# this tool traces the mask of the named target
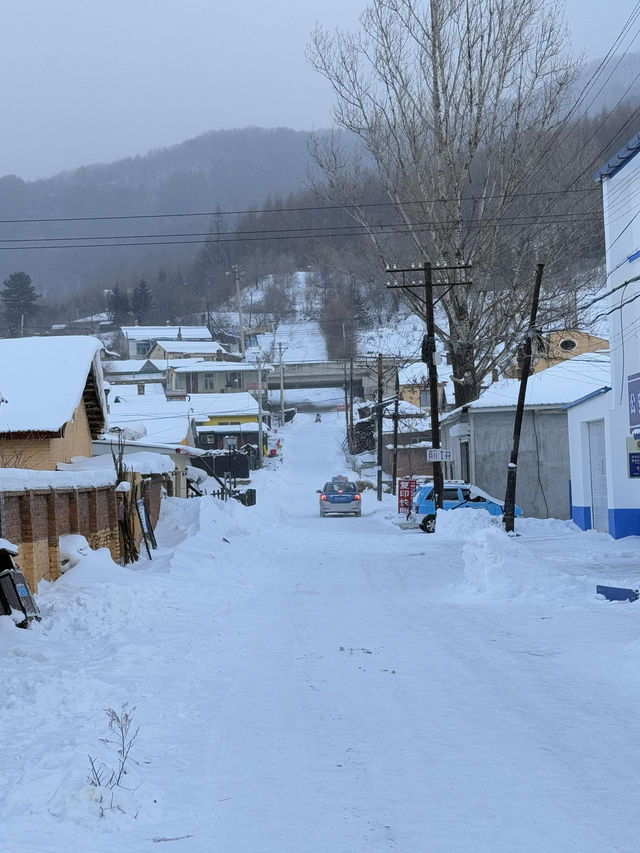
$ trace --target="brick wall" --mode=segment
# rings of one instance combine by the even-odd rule
[[[0,492],[0,537],[8,540],[19,547],[19,554],[16,560],[35,592],[41,579],[54,580],[59,576],[59,537],[72,533],[83,534],[92,548],[107,547],[116,562],[120,557],[119,533],[116,517],[116,504],[115,489],[112,485],[97,488],[28,490],[17,492]]]

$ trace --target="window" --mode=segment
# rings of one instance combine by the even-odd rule
[[[560,341],[559,346],[562,350],[566,352],[574,350],[577,346],[577,342],[572,338],[565,338]]]
[[[205,391],[215,391],[215,374],[211,373],[204,373],[204,387]]]
[[[151,340],[137,340],[136,343],[136,355],[141,356],[145,356],[149,350],[151,346]]]

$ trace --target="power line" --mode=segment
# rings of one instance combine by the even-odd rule
[[[317,212],[366,208],[382,208],[395,207],[397,202],[380,202],[356,204],[314,205],[295,207],[217,211],[208,211],[176,212],[152,214],[120,214],[96,216],[64,217],[47,217],[12,219],[0,219],[0,224],[24,224],[109,221],[202,217],[254,215],[259,216],[271,213],[284,213]],[[406,206],[433,204],[442,204],[454,201],[488,201],[496,199],[510,199],[562,194],[565,190],[545,190],[484,196],[480,198],[472,196],[452,197],[432,199],[428,198],[401,202]],[[570,191],[574,193],[593,193],[596,188],[581,188]]]

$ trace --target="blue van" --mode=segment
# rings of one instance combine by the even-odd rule
[[[477,487],[460,481],[445,481],[443,492],[443,509],[448,510],[461,508],[484,509],[494,516],[502,516],[504,509],[504,502],[492,497]],[[436,526],[436,510],[433,489],[433,483],[429,482],[417,488],[413,496],[412,507],[409,516],[410,520],[416,521],[422,530],[427,533],[434,533]],[[516,504],[514,512],[516,517],[521,516],[523,511]]]

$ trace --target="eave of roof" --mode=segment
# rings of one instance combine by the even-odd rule
[[[562,407],[565,409],[569,409],[573,407],[577,406],[591,399],[608,392],[612,389],[608,386],[604,386],[576,400],[566,404]]]
[[[594,174],[594,181],[599,181],[604,178],[611,178],[632,159],[637,155],[640,150],[640,133],[638,133],[628,141],[625,146],[618,151],[615,155]]]

